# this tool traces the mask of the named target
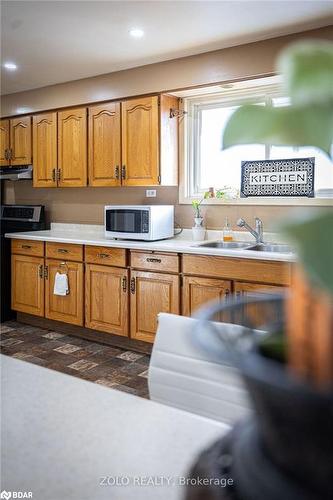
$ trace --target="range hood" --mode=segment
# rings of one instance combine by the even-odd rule
[[[0,180],[14,180],[12,181],[21,180],[32,179],[32,165],[26,165],[28,166],[8,167],[4,167],[0,169]]]

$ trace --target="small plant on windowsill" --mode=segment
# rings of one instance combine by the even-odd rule
[[[205,192],[203,197],[199,200],[198,199],[194,200],[192,200],[192,206],[194,210],[195,214],[194,218],[195,226],[199,227],[203,225],[203,218],[201,214],[201,206],[204,201],[210,197],[210,193],[208,192],[209,191]]]

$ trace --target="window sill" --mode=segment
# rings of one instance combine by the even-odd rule
[[[333,198],[317,198],[277,197],[273,198],[269,197],[259,197],[257,198],[244,198],[225,200],[227,199],[206,199],[202,204],[203,206],[216,205],[229,205],[270,206],[326,206],[333,207]],[[193,197],[184,197],[180,191],[179,196],[179,204],[190,205],[193,200],[197,200],[201,196]]]

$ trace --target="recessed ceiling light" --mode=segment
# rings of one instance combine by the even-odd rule
[[[5,69],[13,71],[17,69],[17,65],[15,63],[11,62],[7,62],[3,64],[4,68],[7,68]]]
[[[129,32],[130,35],[135,38],[142,38],[144,35],[144,31],[142,29],[138,28],[132,28]]]

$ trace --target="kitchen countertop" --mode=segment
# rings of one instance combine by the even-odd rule
[[[50,230],[13,233],[9,233],[5,235],[7,238],[66,243],[89,245],[152,251],[171,252],[202,255],[222,256],[262,260],[292,262],[296,260],[296,255],[292,253],[262,252],[240,249],[220,249],[199,247],[200,242],[196,242],[192,241],[192,231],[186,229],[179,235],[169,239],[165,240],[149,242],[141,241],[107,239],[104,234],[104,227],[96,225],[72,224],[53,223]],[[243,232],[234,232],[235,241],[245,241],[251,244],[255,244],[253,237],[247,233]],[[221,231],[207,231],[207,237],[206,241],[220,239],[222,235]],[[264,240],[266,241],[277,242],[276,235],[269,233],[265,233]]]
[[[185,476],[191,464],[199,452],[228,431],[229,427],[220,422],[128,394],[26,362],[1,355],[2,417],[1,431],[2,435],[2,489],[8,491],[31,491],[33,500],[106,500],[112,498],[119,500],[181,500],[184,491],[178,480]],[[120,481],[130,481],[126,486],[100,485],[102,477],[120,478]],[[156,486],[143,486],[150,477],[163,482]],[[171,485],[166,485],[166,478],[170,479]],[[143,484],[132,484],[136,479]]]

